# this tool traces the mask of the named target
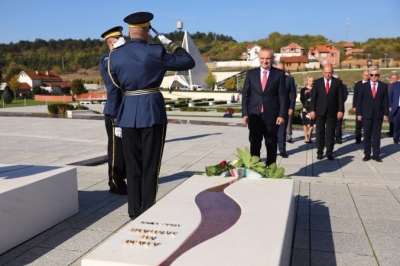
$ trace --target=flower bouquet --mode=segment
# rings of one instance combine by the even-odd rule
[[[257,176],[261,178],[289,178],[291,177],[284,176],[285,170],[283,167],[277,167],[276,162],[267,167],[265,163],[260,161],[260,158],[257,156],[252,156],[247,146],[244,151],[238,148],[237,151],[238,160],[234,160],[231,164],[231,162],[223,161],[219,164],[205,167],[207,177],[208,176],[214,176],[218,175],[227,176],[237,176],[239,172],[234,169],[244,169],[244,171],[240,171],[238,175],[243,175],[243,177],[253,177]]]

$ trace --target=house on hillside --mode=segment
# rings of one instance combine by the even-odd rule
[[[347,55],[363,55],[364,53],[364,49],[356,48],[355,49],[355,45],[352,43],[344,43],[344,48],[346,56]]]
[[[308,62],[309,62],[308,58],[306,56],[300,55],[302,56],[291,56],[287,57],[283,56],[280,57],[280,62],[284,64],[286,70],[303,70]]]
[[[331,44],[328,45],[317,45],[309,48],[308,51],[307,56],[310,61],[315,60],[319,62],[321,66],[322,67],[328,64],[330,64],[334,67],[338,67],[340,64],[340,50]]]
[[[280,48],[280,53],[282,56],[283,57],[303,56],[304,52],[304,48],[300,46],[296,43],[291,43],[288,45]]]
[[[58,74],[52,71],[21,71],[18,76],[18,80],[20,84],[20,88],[17,91],[17,95],[22,96],[27,95],[31,95],[32,90],[34,86],[39,86],[43,89],[47,90],[50,93],[54,95],[66,95],[70,94],[71,85],[71,81],[63,81]]]

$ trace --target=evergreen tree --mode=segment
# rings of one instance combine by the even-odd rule
[[[79,95],[87,92],[86,88],[84,86],[83,80],[81,79],[76,79],[72,81],[71,88],[71,92],[74,94]]]
[[[4,102],[5,104],[9,104],[12,103],[13,99],[13,97],[11,89],[7,86],[4,90],[4,91],[1,98]]]

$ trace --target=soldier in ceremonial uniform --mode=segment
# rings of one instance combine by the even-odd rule
[[[120,89],[115,86],[110,79],[108,73],[108,57],[109,53],[106,53],[101,56],[99,64],[99,70],[106,87],[107,93],[107,100],[103,110],[108,140],[107,154],[108,156],[108,169],[110,192],[115,194],[126,195],[127,193],[127,187],[125,182],[126,176],[125,163],[122,148],[122,139],[114,134],[116,130],[115,121],[122,99],[122,93]],[[124,37],[122,35],[122,26],[117,26],[106,31],[100,36],[105,39],[105,41],[110,51],[125,43]]]
[[[129,215],[133,220],[155,204],[158,187],[158,177],[161,164],[166,132],[167,118],[164,100],[163,96],[159,89],[166,71],[181,71],[192,69],[195,65],[193,58],[181,47],[177,44],[172,42],[164,36],[159,34],[153,29],[162,43],[168,47],[171,52],[167,52],[164,46],[159,44],[150,45],[147,41],[150,35],[150,22],[153,18],[153,14],[146,12],[138,12],[127,16],[124,20],[129,26],[130,42],[110,52],[109,61],[109,74],[116,86],[120,87],[123,92],[123,98],[116,122],[117,126],[122,127],[122,137],[124,156],[127,166],[128,208]]]

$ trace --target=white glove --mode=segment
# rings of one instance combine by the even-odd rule
[[[172,41],[167,38],[163,35],[159,35],[156,37],[158,37],[162,44],[167,45],[169,45]]]
[[[115,136],[120,137],[118,138],[122,138],[122,129],[119,127],[115,127],[114,132]]]
[[[117,43],[116,41],[113,45],[114,48],[116,48],[125,44],[125,40],[124,37],[120,37],[117,41]]]

